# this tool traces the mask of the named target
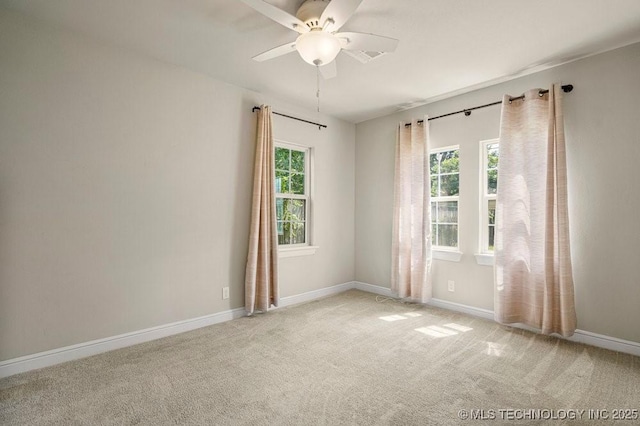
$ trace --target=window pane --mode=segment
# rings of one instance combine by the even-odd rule
[[[440,196],[455,196],[459,194],[459,174],[453,175],[447,175],[441,176],[440,189]]]
[[[488,248],[489,252],[494,250],[495,230],[495,226],[493,225],[489,225],[488,230],[489,231],[488,236]]]
[[[496,169],[492,170],[488,170],[487,173],[487,193],[490,194],[497,194],[497,190],[498,170]]]
[[[431,196],[434,197],[438,196],[438,177],[436,176],[432,176],[431,179]]]
[[[276,171],[275,185],[275,189],[276,193],[289,193],[289,173],[282,171]]]
[[[438,202],[438,223],[457,223],[458,219],[458,201],[451,201],[447,202]]]
[[[276,169],[289,171],[290,165],[289,159],[290,160],[289,154],[290,150],[285,148],[275,147],[275,165]]]
[[[291,193],[296,194],[304,194],[304,175],[302,174],[296,173],[292,173],[291,176]]]
[[[277,223],[278,237],[278,244],[290,244],[290,224],[291,223],[287,222],[278,221]]]
[[[437,154],[433,153],[435,154],[430,154],[430,171],[431,175],[436,175],[439,173],[438,160]]]
[[[487,147],[487,164],[489,169],[498,167],[499,157],[499,148],[498,150],[499,145],[497,144],[489,144]]]
[[[305,195],[306,175],[306,150],[298,150],[275,146],[274,150],[275,180],[274,184],[276,192],[276,225],[279,245],[303,244],[307,243],[305,235],[307,222],[306,212],[307,200],[294,198],[294,196]]]
[[[488,203],[488,223],[491,224],[495,224],[495,216],[496,204],[496,200],[489,200]]]
[[[433,201],[431,203],[431,221],[432,223],[437,221],[436,211],[437,207],[437,202]]]
[[[291,152],[291,167],[292,171],[304,173],[304,159],[305,153],[301,151],[297,151],[293,150]]]
[[[291,227],[292,233],[291,244],[301,244],[305,243],[305,224],[302,222],[292,222]]]
[[[439,234],[438,236],[439,242],[438,246],[453,247],[457,247],[457,225],[438,225],[438,230]]]
[[[281,220],[285,219],[284,215],[285,211],[284,208],[285,200],[281,198],[276,198],[276,218],[277,220]],[[278,230],[278,233],[280,233],[280,230]]]
[[[437,246],[437,226],[438,225],[434,224],[432,226],[432,244],[433,246]]]
[[[305,221],[305,200],[291,199],[287,199],[287,215],[286,219],[293,221]]]
[[[458,150],[454,150],[452,151],[448,151],[440,153],[441,155],[440,169],[440,173],[444,173],[459,172],[459,157]]]

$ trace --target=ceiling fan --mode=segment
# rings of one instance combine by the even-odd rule
[[[294,16],[262,0],[241,0],[257,11],[278,23],[300,34],[295,41],[273,48],[252,58],[260,62],[271,59],[296,51],[300,54],[303,60],[312,65],[317,66],[325,79],[335,77],[337,70],[334,60],[341,50],[364,63],[384,53],[389,53],[395,51],[399,40],[372,34],[349,32],[337,32],[353,14],[363,0],[306,0],[301,5]]]

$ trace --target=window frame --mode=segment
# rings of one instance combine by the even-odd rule
[[[454,196],[430,196],[430,209],[432,209],[432,202],[439,202],[456,201],[458,208],[457,223],[455,223],[457,231],[456,240],[458,245],[454,246],[439,246],[432,243],[432,250],[435,252],[446,252],[459,254],[452,258],[445,254],[442,256],[436,256],[444,260],[459,261],[461,255],[460,248],[460,234],[460,182],[461,168],[459,165],[457,173],[439,173],[438,176],[458,174],[458,195]],[[460,145],[449,145],[449,146],[434,148],[429,150],[429,163],[432,154],[437,154],[437,153],[458,150],[458,157],[460,160]],[[431,195],[431,167],[429,166],[429,190]],[[432,216],[431,221],[432,233],[433,231],[433,226],[438,224]],[[444,223],[447,224],[454,224],[452,223]],[[437,207],[436,209],[436,216],[437,214]]]
[[[304,249],[317,248],[311,244],[312,200],[311,192],[312,166],[311,167],[312,148],[280,140],[274,139],[273,150],[274,157],[273,161],[274,173],[274,187],[275,203],[279,199],[296,199],[305,201],[305,218],[304,222],[305,228],[305,243],[283,244],[278,243],[278,250],[281,257],[287,257],[299,255],[313,254],[316,250],[308,251]],[[275,153],[277,148],[281,148],[304,153],[304,194],[280,193],[276,192],[275,186],[276,178],[276,162]]]
[[[480,193],[479,207],[480,211],[479,242],[479,255],[494,256],[494,250],[489,250],[489,201],[497,201],[497,194],[489,194],[487,190],[488,186],[488,147],[491,145],[498,145],[499,150],[499,138],[480,141],[480,188],[479,195]],[[495,222],[494,224],[494,236],[495,234]],[[499,170],[499,165],[496,169]],[[499,180],[499,171],[498,178]]]

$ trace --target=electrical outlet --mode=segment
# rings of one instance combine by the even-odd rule
[[[225,299],[229,299],[229,287],[224,287],[222,290],[222,298]]]
[[[453,292],[455,292],[455,282],[452,280],[448,280],[448,291]]]

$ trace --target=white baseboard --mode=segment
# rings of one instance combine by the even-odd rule
[[[574,342],[586,344],[633,355],[640,356],[640,343],[621,339],[578,329],[576,330],[574,335],[567,339]]]
[[[154,327],[114,336],[29,355],[0,362],[0,378],[94,355],[154,340],[243,317],[247,314],[244,308],[235,309]],[[280,307],[288,306],[339,293],[354,288],[354,282],[346,283],[280,299]]]
[[[285,307],[309,301],[332,295],[340,293],[354,288],[354,282],[348,282],[336,285],[296,295],[279,298],[279,307]]]
[[[472,316],[479,317],[490,320],[494,320],[494,315],[493,311],[488,310],[458,303],[447,301],[440,299],[431,299],[426,305],[449,310],[453,311],[467,314]]]
[[[245,316],[245,308],[239,308],[201,317],[177,322],[60,348],[8,360],[0,362],[0,378],[6,377],[16,374],[90,356],[113,350],[146,342],[239,318]],[[280,307],[285,307],[340,293],[352,289],[356,289],[388,297],[395,297],[389,288],[361,282],[353,281],[280,299]],[[630,354],[640,356],[640,343],[625,340],[581,330],[576,330],[575,334],[567,340]],[[428,305],[487,319],[493,320],[493,312],[488,310],[438,299],[432,299]]]
[[[106,338],[91,341],[12,359],[0,362],[0,378],[69,361],[78,359],[129,346],[193,330],[199,328],[239,318],[245,315],[244,307],[222,312],[145,329]]]
[[[640,343],[635,342],[595,333],[583,330],[577,329],[572,337],[564,337],[555,333],[551,334],[552,336],[570,341],[589,345],[633,355],[640,356]],[[540,330],[525,324],[517,323],[513,324],[506,324],[507,326],[522,329],[536,333],[540,333]]]
[[[554,334],[556,337],[571,341],[638,356],[640,356],[640,343],[621,339],[578,329],[573,336],[566,338]],[[494,311],[478,308],[471,306],[438,299],[432,299],[427,305],[462,313],[494,321]],[[373,285],[361,282],[355,282],[355,288],[372,293],[393,297],[390,288]],[[510,324],[509,326],[525,329],[534,332],[540,331],[522,324]]]
[[[383,287],[362,282],[355,281],[353,288],[364,291],[380,295],[387,297],[397,297],[393,293],[390,288]]]

